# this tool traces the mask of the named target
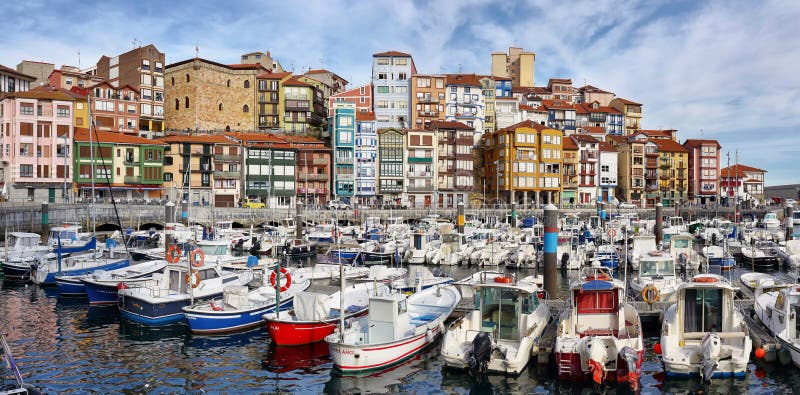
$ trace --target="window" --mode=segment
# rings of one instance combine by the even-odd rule
[[[188,96],[186,96],[184,101],[185,103],[185,108],[188,109],[190,104],[189,105],[189,100]],[[187,75],[188,77],[188,74]]]
[[[379,93],[389,93],[389,87],[387,86],[377,86],[376,88],[376,92]]]
[[[171,85],[174,86],[175,84],[175,78],[173,77],[171,77]]]
[[[243,112],[248,113],[249,111],[249,107],[246,103],[243,107]]]
[[[376,61],[377,64],[380,65],[389,65],[389,58],[378,58]]]
[[[226,86],[229,87],[231,86],[231,81],[229,78],[226,83]]]
[[[249,80],[245,80],[243,83],[243,87],[246,89],[249,89],[250,88],[250,84]]]
[[[179,99],[176,98],[175,101],[175,110],[179,110],[179,106],[180,104]],[[188,98],[187,99],[188,101]]]
[[[187,73],[185,76],[186,82],[189,83],[190,81],[190,75]]]
[[[20,115],[33,115],[34,113],[33,104],[26,103],[22,103],[20,106]]]
[[[31,178],[33,177],[33,165],[26,165],[22,164],[24,165],[20,165],[20,177],[24,177]]]
[[[152,85],[152,76],[149,74],[142,74],[141,77],[141,83],[144,85]]]
[[[406,80],[407,78],[407,74],[405,73],[399,73],[398,76],[398,80]]]

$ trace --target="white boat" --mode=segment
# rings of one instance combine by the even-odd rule
[[[429,235],[423,231],[419,230],[412,234],[412,241],[407,251],[406,249],[406,261],[410,264],[425,264],[425,257],[428,250]]]
[[[10,259],[19,258],[31,257],[49,252],[51,247],[41,244],[41,237],[39,234],[26,232],[8,232],[4,246],[0,251],[0,265]]]
[[[621,281],[613,279],[607,268],[593,269],[586,268],[579,279],[570,285],[569,304],[560,317],[560,322],[554,347],[559,378],[563,380],[580,381],[592,380],[597,383],[627,381],[634,387],[638,386],[644,348],[640,317],[633,305],[625,301],[625,286]]]
[[[771,275],[764,273],[753,272],[747,273],[741,275],[739,280],[744,286],[753,291],[760,286],[762,286],[775,283],[775,278]]]
[[[688,234],[688,228],[685,223],[682,217],[678,216],[673,216],[668,218],[665,222],[665,226],[662,232],[663,237],[663,241],[668,243],[674,235]]]
[[[585,256],[580,256],[577,249],[573,247],[574,243],[576,246],[578,237],[566,232],[560,232],[557,237],[557,244],[556,255],[560,269],[573,270],[579,270],[585,261]]]
[[[783,255],[784,262],[788,265],[792,267],[796,267],[800,266],[800,239],[793,240],[787,240],[785,243],[785,248],[782,253],[780,251],[779,254]]]
[[[781,352],[788,352],[794,365],[800,368],[800,331],[797,330],[800,323],[800,284],[771,284],[764,286],[759,286],[756,290],[754,308],[756,316],[772,335],[781,345]]]
[[[700,267],[700,261],[699,256],[693,247],[694,240],[692,236],[688,234],[679,234],[671,237],[669,241],[669,254],[674,259],[677,266],[684,270],[698,270]]]
[[[403,294],[375,295],[369,299],[369,313],[364,317],[351,321],[349,327],[343,328],[326,337],[334,367],[342,372],[359,372],[382,369],[409,359],[434,343],[443,331],[444,322],[462,299],[454,286],[445,285],[432,287],[407,297]]]
[[[445,233],[441,235],[441,242],[438,249],[436,249],[429,259],[428,263],[434,265],[445,265],[452,266],[460,263],[460,252],[462,247],[465,243],[465,238],[463,235],[456,233]]]
[[[654,235],[638,235],[633,238],[631,250],[628,256],[630,258],[629,263],[633,271],[634,270],[639,270],[639,259],[641,256],[657,249]]]
[[[634,292],[634,296],[650,303],[660,301],[668,301],[673,298],[674,293],[681,281],[676,272],[674,259],[664,251],[653,250],[643,254],[639,258],[640,266],[637,275],[633,276],[630,283],[631,290]]]
[[[403,278],[392,281],[390,287],[394,290],[402,292],[416,292],[434,286],[448,284],[454,281],[452,277],[445,275],[436,275],[426,268],[426,267],[414,265],[409,267],[409,275],[405,278]]]
[[[662,350],[662,360],[666,374],[670,376],[698,375],[705,381],[715,378],[732,376],[745,377],[752,345],[747,326],[740,312],[735,308],[734,301],[737,289],[723,277],[715,274],[699,274],[678,286],[676,302],[667,309],[662,326],[660,344],[656,346]]]
[[[460,285],[459,288],[468,287],[475,300],[475,307],[462,318],[455,321],[449,325],[443,339],[441,351],[446,366],[467,370],[474,375],[490,372],[518,375],[528,364],[535,341],[540,337],[550,318],[550,308],[545,303],[539,303],[538,294],[541,288],[530,278],[524,278],[518,281],[513,278],[494,272],[479,272],[476,282]]]
[[[318,263],[310,267],[293,268],[289,270],[293,277],[312,280],[327,279],[338,279],[340,275],[340,264],[326,264]],[[370,267],[359,267],[347,265],[344,265],[345,279],[364,278],[370,275]]]
[[[780,220],[779,220],[776,212],[769,212],[764,215],[762,221],[762,225],[763,223],[764,228],[770,231],[776,231],[780,226]]]

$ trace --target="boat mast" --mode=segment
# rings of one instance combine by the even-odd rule
[[[345,312],[345,302],[344,298],[345,284],[344,267],[341,261],[341,240],[338,236],[338,222],[335,215],[334,218],[334,240],[338,246],[338,261],[340,269],[340,305],[339,311],[340,325],[339,329],[340,337],[340,341],[344,344],[344,340],[345,318],[344,320]]]
[[[91,168],[91,202],[90,206],[92,223],[92,233],[95,234],[96,230],[96,218],[94,205],[95,201],[95,180],[96,174],[94,157],[93,138],[94,121],[92,116],[91,91],[87,96],[87,103],[90,129],[89,132],[90,156]]]

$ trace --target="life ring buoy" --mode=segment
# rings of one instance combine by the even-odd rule
[[[172,263],[177,263],[180,259],[181,255],[181,251],[180,247],[176,244],[172,244],[168,249],[165,255],[167,262]]]
[[[693,282],[702,283],[713,283],[718,282],[718,279],[713,277],[703,276],[697,276],[692,279]]]
[[[505,276],[501,276],[499,277],[495,277],[494,281],[497,283],[512,283],[513,279],[511,277]]]
[[[284,292],[288,290],[291,286],[292,280],[291,275],[285,267],[281,267],[280,272],[282,276],[286,278],[285,284],[280,287],[280,292]],[[277,274],[277,270],[274,270],[270,277],[270,282],[273,287],[276,287]]]
[[[334,227],[332,230],[332,237],[335,239],[341,238],[342,234],[341,231],[337,231],[336,227],[335,229]]]
[[[187,272],[185,275],[185,279],[186,283],[190,285],[193,288],[197,288],[199,285],[201,281],[199,273],[197,270],[192,270],[191,272]],[[194,280],[195,281],[191,281],[193,276]]]
[[[193,267],[199,267],[203,266],[205,260],[205,256],[204,251],[200,248],[195,248],[189,255],[190,261]],[[197,259],[199,254],[199,260]]]
[[[646,303],[651,304],[660,300],[660,291],[653,284],[649,284],[643,288],[641,295],[643,299]]]

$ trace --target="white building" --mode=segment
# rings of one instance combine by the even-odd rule
[[[371,112],[361,113],[356,113],[357,126],[355,144],[356,188],[355,192],[357,201],[361,204],[375,204],[376,192],[376,173],[378,138],[375,126],[375,114]]]
[[[607,202],[612,200],[614,198],[617,185],[618,169],[618,154],[615,148],[608,143],[600,141],[599,144],[600,164],[599,181],[600,195],[603,201]]]
[[[475,74],[452,74],[447,76],[446,87],[446,121],[462,122],[475,130],[474,140],[474,144],[478,144],[484,131],[485,113],[485,100],[483,93],[481,82]]]
[[[410,88],[409,83],[412,75],[417,73],[411,54],[394,51],[373,54],[372,79],[374,107],[377,129],[392,128],[408,128],[410,124]]]

